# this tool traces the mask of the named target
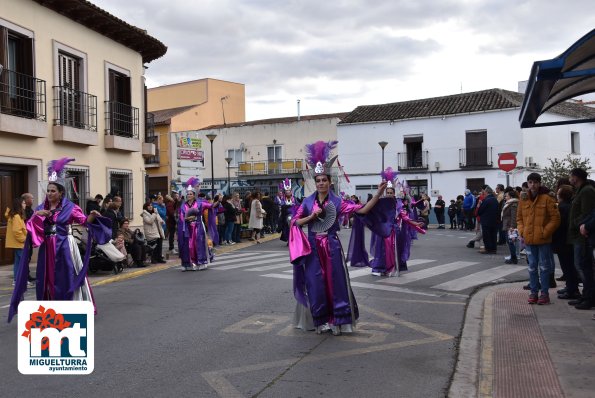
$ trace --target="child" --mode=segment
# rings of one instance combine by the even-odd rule
[[[127,251],[125,247],[125,242],[124,235],[120,233],[118,233],[116,238],[114,242],[115,247],[125,256],[127,256]]]
[[[451,199],[450,202],[447,213],[449,218],[450,224],[450,229],[456,229],[457,227],[457,207],[456,203],[454,199]]]

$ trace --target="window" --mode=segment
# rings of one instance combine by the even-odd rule
[[[281,161],[282,159],[282,146],[272,145],[274,146],[268,146],[267,148],[268,160],[271,161]]]
[[[472,193],[476,192],[480,192],[485,184],[485,179],[483,178],[470,178],[466,179],[466,188],[470,190]]]
[[[125,137],[138,139],[139,135],[139,109],[131,106],[131,89],[130,76],[129,72],[117,67],[113,65],[108,65],[107,70],[108,80],[106,108],[106,132],[110,135],[116,135]]]
[[[38,115],[36,104],[36,97],[41,94],[45,95],[45,91],[42,92],[34,76],[33,49],[33,33],[20,28],[0,19],[0,63],[4,68],[0,80],[0,101],[2,113],[29,118],[38,118],[45,119],[45,113]]]
[[[578,132],[571,132],[571,153],[574,154],[580,154],[580,133]]]
[[[73,184],[69,188],[70,192],[68,193],[71,200],[84,210],[86,206],[86,200],[90,197],[89,184],[89,172],[87,168],[75,167],[66,167],[66,176],[73,179]]]
[[[133,219],[133,194],[132,190],[133,184],[133,179],[131,171],[121,171],[111,170],[108,172],[109,178],[110,193],[119,194],[122,198],[122,205],[121,210],[123,215],[127,218]]]
[[[229,149],[231,150],[227,150],[227,156],[225,157],[228,157],[232,159],[229,166],[232,167],[237,167],[239,162],[243,162],[242,150],[238,149]]]
[[[410,195],[413,197],[420,197],[420,195],[428,192],[428,184],[426,179],[422,179],[424,180],[407,180],[408,185],[410,189]]]
[[[466,166],[484,166],[488,164],[487,135],[487,131],[483,130],[481,131],[470,131],[466,132],[466,146],[465,150],[466,154]]]

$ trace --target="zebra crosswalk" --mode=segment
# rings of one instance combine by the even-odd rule
[[[517,265],[486,266],[478,261],[464,261],[442,262],[436,259],[412,259],[408,261],[409,272],[401,273],[400,277],[382,278],[372,276],[370,268],[360,268],[348,267],[351,283],[354,288],[369,289],[435,296],[449,292],[455,294],[477,286],[496,281],[518,272],[525,272],[524,268]],[[249,272],[261,272],[261,277],[291,280],[293,271],[287,252],[277,251],[273,252],[254,252],[232,253],[221,256],[211,265],[210,269],[221,271],[240,269]]]

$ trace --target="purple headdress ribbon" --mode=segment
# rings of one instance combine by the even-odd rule
[[[196,186],[200,184],[200,180],[196,177],[190,177],[187,181],[185,185],[186,191],[194,191]]]
[[[291,183],[291,179],[285,178],[282,183],[284,191],[285,190],[291,190],[292,185]]]

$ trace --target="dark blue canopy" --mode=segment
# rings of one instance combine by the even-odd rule
[[[557,104],[580,95],[595,92],[595,28],[580,39],[559,56],[553,59],[534,62],[519,117],[521,128],[577,123],[594,122],[595,118],[591,117],[578,119],[536,124],[537,118],[542,114]]]

